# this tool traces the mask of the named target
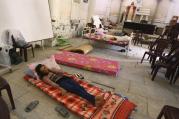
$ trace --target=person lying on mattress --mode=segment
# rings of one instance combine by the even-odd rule
[[[69,77],[63,75],[63,71],[54,68],[50,69],[46,66],[42,64],[38,64],[35,69],[35,70],[37,73],[40,79],[41,80],[42,80],[48,84],[58,88],[62,91],[62,95],[65,95],[67,91],[75,94],[87,100],[95,106],[100,106],[104,101],[103,97],[101,96],[96,96],[96,97],[88,93],[85,89],[72,79]]]

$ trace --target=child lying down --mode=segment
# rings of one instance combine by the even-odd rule
[[[104,101],[103,96],[96,96],[96,97],[88,93],[85,89],[72,79],[69,77],[63,75],[63,71],[54,68],[50,69],[46,66],[42,64],[38,64],[35,69],[35,70],[37,73],[40,79],[41,80],[42,80],[48,84],[58,88],[62,91],[62,95],[68,94],[67,93],[67,91],[75,94],[87,100],[95,106],[99,106],[103,104]]]

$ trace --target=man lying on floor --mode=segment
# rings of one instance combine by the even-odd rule
[[[62,95],[65,95],[67,91],[75,94],[87,100],[95,106],[101,106],[104,101],[103,96],[96,96],[96,97],[88,93],[85,89],[72,79],[70,77],[64,76],[63,77],[63,72],[60,70],[54,68],[50,69],[46,66],[42,64],[38,64],[35,69],[35,70],[37,73],[40,79],[41,80],[42,80],[48,84],[49,84],[60,89],[62,91]]]

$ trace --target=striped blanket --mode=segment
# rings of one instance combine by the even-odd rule
[[[102,107],[95,107],[85,100],[80,97],[76,95],[71,93],[63,96],[62,97],[61,92],[60,90],[53,87],[40,80],[36,80],[26,75],[25,77],[24,75],[24,79],[30,82],[56,100],[60,103],[62,104],[71,111],[75,113],[81,117],[85,119],[127,119],[136,106],[136,105],[131,102],[125,98],[119,96],[110,92],[104,91],[104,90],[92,85],[85,81],[81,80],[74,76],[73,76],[66,73],[63,75],[69,76],[77,82],[87,90],[90,94],[95,95],[104,95],[105,102],[103,106],[102,104]],[[87,108],[84,108],[82,105],[86,104],[84,105],[88,104]]]

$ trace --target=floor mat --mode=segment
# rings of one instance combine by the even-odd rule
[[[95,107],[89,103],[84,99],[83,99],[76,95],[71,93],[62,97],[60,90],[49,85],[40,80],[36,80],[26,75],[25,77],[24,75],[24,79],[30,82],[56,100],[60,103],[62,104],[71,111],[75,113],[81,117],[87,119],[105,119],[103,118],[110,119],[127,119],[130,115],[136,106],[135,104],[131,102],[127,99],[119,96],[120,95],[113,94],[88,83],[88,82],[81,80],[76,77],[66,74],[64,75],[69,76],[86,89],[90,94],[95,95],[104,95],[105,102],[103,106],[101,107]],[[85,104],[89,105],[87,106],[89,107],[84,110],[81,106]]]

